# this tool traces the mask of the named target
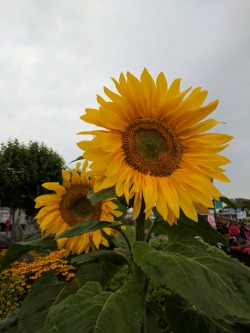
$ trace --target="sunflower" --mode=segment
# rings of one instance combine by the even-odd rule
[[[117,196],[125,195],[127,202],[133,198],[134,218],[138,217],[144,200],[146,217],[148,217],[154,205],[165,220],[171,224],[176,223],[181,208],[186,216],[197,222],[197,208],[205,210],[209,207],[213,207],[212,198],[219,200],[221,194],[211,181],[212,178],[221,181],[230,181],[223,173],[221,166],[230,162],[227,158],[217,154],[227,147],[227,142],[233,138],[226,134],[206,133],[220,122],[213,119],[204,119],[215,110],[218,104],[217,100],[202,107],[208,92],[198,88],[180,91],[180,79],[176,79],[169,87],[163,73],[159,74],[155,82],[145,68],[139,80],[128,71],[126,78],[122,73],[118,81],[113,78],[118,94],[104,87],[104,92],[109,97],[108,101],[97,95],[99,109],[87,109],[81,120],[105,129],[81,132],[77,134],[93,135],[93,139],[89,141],[82,141],[77,144],[84,152],[82,156],[92,162],[90,166],[91,174],[97,177],[94,187],[94,192],[110,187],[115,187]]]
[[[45,237],[51,234],[59,235],[64,231],[69,229],[80,222],[91,219],[110,222],[114,222],[114,216],[118,217],[123,214],[115,209],[118,207],[113,203],[111,199],[102,201],[93,206],[87,198],[87,194],[94,187],[95,178],[89,179],[86,174],[87,162],[85,162],[81,173],[79,170],[81,163],[77,163],[75,170],[62,170],[62,174],[64,182],[63,186],[55,182],[44,183],[43,187],[57,193],[41,195],[35,199],[36,204],[35,208],[41,208],[36,217],[38,223]],[[86,253],[92,250],[98,249],[100,245],[109,246],[107,239],[103,236],[103,231],[109,235],[115,235],[111,228],[103,228],[103,229],[70,238],[64,238],[56,240],[59,249],[65,249],[65,257],[71,253],[74,254]]]

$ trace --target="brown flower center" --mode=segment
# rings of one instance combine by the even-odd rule
[[[180,141],[176,133],[166,123],[153,119],[138,119],[127,127],[122,137],[123,143],[123,149],[125,153],[125,161],[134,169],[145,174],[150,174],[154,176],[159,176],[163,177],[171,174],[178,166],[181,158],[182,150]]]
[[[102,207],[101,201],[94,206],[92,206],[90,202],[87,198],[87,194],[92,188],[89,186],[78,185],[74,185],[69,189],[68,189],[66,193],[62,198],[60,205],[60,212],[63,219],[68,225],[70,227],[74,226],[80,222],[86,221],[90,219],[100,220],[101,212],[101,205]]]

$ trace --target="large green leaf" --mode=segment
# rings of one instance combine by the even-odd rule
[[[56,237],[56,239],[63,238],[68,238],[95,231],[100,229],[107,228],[114,228],[119,229],[122,225],[118,223],[120,222],[103,222],[95,220],[87,220],[89,221],[79,223],[71,228],[71,229],[65,231]]]
[[[248,333],[250,330],[250,319],[246,320],[245,318],[238,318],[231,316],[231,318],[224,319],[220,317],[215,318],[210,316],[203,311],[201,311],[194,306],[187,302],[185,299],[178,295],[172,295],[167,298],[165,305],[166,314],[168,321],[170,327],[169,328],[176,333],[219,333]]]
[[[114,293],[102,291],[99,284],[95,282],[89,282],[79,290],[76,294],[69,297],[57,305],[52,307],[49,311],[46,325],[36,333],[51,333],[57,331],[61,333],[75,332],[94,333],[112,333],[110,332],[135,333],[140,332],[140,327],[143,317],[145,305],[143,289],[141,285],[133,282],[128,283]]]
[[[74,264],[82,264],[91,262],[95,262],[99,257],[108,257],[109,259],[113,258],[117,258],[121,263],[126,263],[126,261],[124,257],[128,257],[129,256],[129,252],[124,250],[117,251],[113,250],[97,250],[84,254],[80,255],[72,259],[71,262]]]
[[[90,201],[92,205],[94,205],[99,202],[105,200],[113,198],[116,198],[116,195],[115,188],[113,187],[105,189],[104,189],[98,192],[94,192],[92,189],[88,194],[87,197]]]
[[[85,265],[87,263],[97,262],[100,267],[102,274],[102,279],[101,281],[102,285],[106,285],[110,279],[114,279],[114,276],[119,269],[120,269],[122,265],[130,265],[129,254],[127,250],[121,250],[117,251],[113,250],[97,250],[92,252],[78,256],[77,256],[70,261],[74,264],[78,266]]]
[[[44,275],[34,283],[29,293],[26,297],[24,301],[23,305],[18,314],[19,318],[17,325],[17,332],[36,332],[40,327],[44,325],[47,316],[48,308],[53,305],[58,296],[63,289],[66,285],[66,282],[59,281],[53,274],[52,272],[51,272]],[[7,322],[9,323],[5,323],[5,328],[11,327],[11,322]],[[2,323],[0,323],[0,331],[2,331]]]
[[[150,309],[147,309],[146,312],[146,332],[149,333],[160,333],[162,332],[158,324],[156,319],[155,312],[150,311]]]
[[[19,308],[15,310],[10,314],[6,317],[0,321],[0,332],[3,333],[18,333],[18,329],[17,328],[19,316],[20,308]]]
[[[181,211],[180,217],[177,225],[170,225],[165,221],[158,214],[156,222],[158,225],[158,233],[167,233],[169,240],[173,241],[178,240],[190,239],[199,236],[206,242],[212,245],[219,243],[223,244],[224,246],[228,246],[227,240],[218,232],[213,228],[205,218],[200,215],[198,217],[198,222],[193,221],[187,217]]]
[[[51,306],[59,303],[71,294],[76,292],[80,287],[90,280],[97,281],[101,281],[101,273],[97,264],[86,264],[79,269],[74,279],[69,283],[58,280],[56,276],[51,272],[43,275],[34,283],[29,293],[25,299],[19,314],[19,321],[18,326],[19,332],[35,332],[44,325],[46,320],[48,311]]]
[[[164,284],[171,289],[185,298],[192,304],[209,315],[214,316],[237,315],[235,316],[249,318],[250,300],[250,269],[230,257],[207,251],[205,246],[201,242],[194,240],[170,243],[163,251],[158,251],[153,248],[146,242],[132,242],[132,252],[135,261],[152,280],[155,284]]]
[[[16,243],[12,243],[8,249],[6,253],[6,254],[2,260],[0,270],[1,271],[5,269],[12,263],[20,258],[27,253],[32,250],[39,250],[52,249],[56,249],[54,238],[50,237],[44,239],[40,236],[36,237],[27,241]]]

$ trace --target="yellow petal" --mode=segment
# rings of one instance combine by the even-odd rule
[[[181,79],[179,78],[174,80],[169,88],[168,93],[168,98],[172,98],[179,94],[180,92],[180,87]]]
[[[145,211],[151,212],[153,207],[157,200],[157,191],[156,189],[154,177],[152,177],[149,175],[145,175],[144,180],[144,185],[142,189],[143,193],[143,197],[145,202]]]
[[[104,91],[107,96],[113,101],[116,103],[122,103],[122,97],[119,95],[115,93],[106,87],[104,87]]]
[[[45,206],[40,209],[38,213],[35,217],[35,219],[37,219],[41,218],[49,212],[51,212],[55,210],[58,210],[59,206],[59,204],[54,204],[56,205],[51,205]]]
[[[166,201],[166,200],[163,189],[160,185],[158,180],[157,185],[157,187],[158,197],[156,205],[157,210],[161,216],[162,216],[165,221],[167,220],[168,212],[168,207]]]
[[[120,131],[124,131],[125,127],[125,124],[119,114],[114,111],[110,109],[106,109],[102,108],[101,111],[100,116],[102,123],[105,123],[105,128]],[[109,120],[108,123],[106,122],[107,118]]]
[[[63,186],[56,182],[47,182],[49,183],[44,183],[42,186],[47,189],[49,190],[53,190],[54,191],[59,195],[63,196],[66,192],[66,190]]]
[[[71,184],[74,185],[80,185],[81,183],[81,179],[79,173],[78,174],[76,170],[72,170],[71,173],[72,177],[71,180]]]
[[[65,185],[65,186],[67,189],[71,188],[71,184],[70,179],[71,178],[70,173],[65,170],[62,170],[62,175]]]
[[[115,175],[120,171],[122,163],[123,163],[125,156],[123,152],[119,153],[117,155],[113,160],[108,167],[106,172],[105,173],[105,174],[107,177],[111,177]]]
[[[175,188],[177,189],[179,198],[180,206],[184,213],[187,217],[194,221],[198,221],[198,219],[197,212],[189,195],[187,191],[182,190],[182,188],[176,184]]]
[[[164,179],[164,181],[160,181],[159,183],[162,188],[163,192],[165,189],[166,203],[168,204],[169,208],[178,219],[179,215],[179,202],[177,193],[175,189],[171,183],[170,179]]]
[[[142,192],[137,192],[139,193],[135,193],[134,199],[133,212],[133,218],[136,219],[139,215],[141,209],[142,201]]]
[[[85,109],[85,111],[86,113],[80,117],[82,120],[88,123],[95,124],[98,126],[102,127],[103,124],[100,117],[100,111],[96,109]]]
[[[167,82],[165,75],[161,72],[158,76],[156,80],[157,94],[159,101],[160,104],[162,104],[165,100],[167,96],[168,85]]]
[[[59,203],[61,200],[61,196],[60,196],[56,194],[45,194],[47,195],[42,195],[36,198],[35,201],[36,203],[35,208],[39,208],[46,205],[52,205],[59,204]]]
[[[127,176],[129,173],[129,168],[124,167],[124,168],[120,170],[119,178],[117,180],[115,187],[116,193],[118,197],[122,196],[124,192],[124,187],[127,177]]]
[[[185,110],[185,112],[196,109],[202,106],[208,94],[208,91],[202,90],[204,91],[200,91],[200,88],[197,88],[193,90],[193,91],[183,102],[179,110],[181,112]]]
[[[94,232],[93,231],[92,239],[94,244],[97,249],[99,249],[99,246],[101,242],[102,238],[101,232],[102,231],[98,230]]]
[[[218,104],[218,100],[216,100],[203,107],[188,112],[184,112],[180,113],[179,120],[177,124],[176,125],[176,130],[178,130],[185,127],[190,127],[197,123],[206,117],[215,110]]]
[[[196,135],[207,131],[219,124],[226,124],[223,122],[219,122],[213,119],[209,119],[194,125],[192,128],[186,127],[183,128],[178,131],[178,136],[182,139],[188,138],[192,135]]]

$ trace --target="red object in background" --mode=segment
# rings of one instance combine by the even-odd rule
[[[6,235],[8,238],[8,232],[11,224],[11,220],[9,219],[7,220],[6,221],[6,225],[5,223],[6,231]]]
[[[231,247],[230,245],[230,250],[236,250],[241,251],[241,246],[239,245],[232,245]]]
[[[229,229],[229,234],[233,236],[238,236],[240,234],[240,230],[238,226],[239,225],[231,225]]]
[[[247,248],[243,248],[242,251],[243,252],[248,254],[249,256],[250,254],[250,249],[248,246]]]

